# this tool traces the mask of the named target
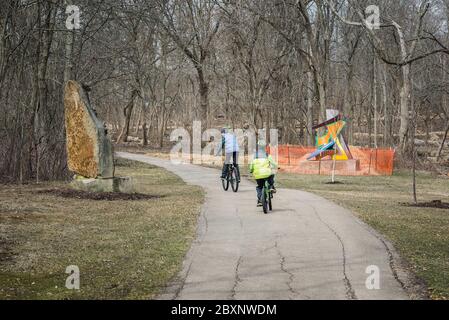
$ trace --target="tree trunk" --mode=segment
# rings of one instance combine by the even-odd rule
[[[383,107],[384,111],[384,146],[392,146],[393,144],[391,132],[392,132],[392,124],[393,116],[392,111],[388,102],[387,91],[387,79],[386,64],[382,70],[383,75],[382,88]]]
[[[306,122],[307,128],[307,145],[310,146],[314,145],[314,141],[313,128],[312,130],[313,124],[313,100],[314,96],[313,87],[313,76],[311,72],[306,73],[308,77],[307,88],[307,124]]]
[[[374,52],[373,58],[374,56],[373,65],[373,98],[374,126],[374,148],[378,148],[378,118],[377,87],[378,83],[377,82],[377,58]]]
[[[424,119],[425,127],[425,141],[426,153],[427,153],[429,149],[430,131],[430,125],[431,121],[430,114],[430,110],[431,109],[427,108],[425,110],[425,121]]]
[[[73,69],[73,56],[74,40],[75,34],[74,30],[68,30],[66,34],[65,43],[65,59],[64,78],[64,83],[66,83],[70,80],[77,80],[74,78]],[[68,0],[65,0],[65,4],[66,6],[70,4]]]
[[[409,109],[410,95],[410,65],[406,65],[402,67],[403,81],[402,87],[400,91],[400,117],[399,140],[399,144],[402,155],[406,153],[407,147],[407,137],[409,129],[409,117],[410,117],[409,113],[410,107]]]
[[[129,133],[130,127],[130,122],[132,113],[134,106],[135,99],[137,95],[137,90],[133,90],[131,96],[130,100],[126,107],[124,109],[124,114],[125,118],[123,127],[122,131],[117,140],[117,142],[127,142],[128,140]]]
[[[320,122],[324,122],[326,119],[326,110],[327,106],[326,105],[326,94],[325,85],[323,80],[319,72],[315,71],[314,73],[315,77],[316,86],[318,94],[319,104],[320,108],[319,119]]]
[[[442,151],[446,142],[447,137],[449,132],[449,122],[448,120],[443,138],[438,150],[437,155],[437,162],[440,158],[442,153]]]
[[[39,183],[42,174],[44,178],[48,178],[52,171],[48,170],[43,170],[42,163],[46,164],[46,161],[41,162],[41,157],[49,153],[48,147],[51,133],[50,130],[52,122],[49,116],[51,112],[48,108],[48,94],[47,77],[48,61],[49,61],[51,45],[53,41],[53,33],[52,29],[55,21],[56,13],[52,3],[46,3],[43,8],[46,12],[45,23],[42,27],[46,29],[41,31],[39,46],[42,54],[39,60],[37,70],[37,91],[38,89],[37,106],[35,116],[35,128],[36,174],[36,182]],[[41,14],[41,6],[38,13]]]
[[[351,102],[352,94],[352,80],[353,76],[352,65],[351,65],[346,77],[346,81],[343,99],[343,114],[349,117],[352,116],[351,111],[352,107],[351,106],[352,100]]]
[[[143,105],[138,112],[136,119],[134,121],[134,135],[137,136],[138,136],[139,131],[141,123],[143,109]]]
[[[402,155],[405,155],[407,148],[407,139],[409,128],[409,121],[411,85],[410,72],[411,68],[411,64],[406,64],[401,67],[403,81],[402,82],[402,86],[400,90],[400,117],[399,140],[399,145]],[[402,29],[398,24],[394,23],[397,31],[399,40],[401,56],[404,61],[407,60],[409,53],[407,52],[407,48],[405,38]]]
[[[199,85],[200,107],[200,113],[199,115],[200,119],[198,120],[206,121],[206,125],[209,126],[209,89],[207,81],[205,80],[204,73],[202,67],[198,67],[197,69]]]
[[[164,137],[166,128],[166,116],[165,111],[164,111],[161,117],[161,121],[159,129],[159,140],[158,142],[159,148],[163,148]]]
[[[367,114],[366,118],[368,126],[368,147],[372,148],[372,141],[373,125],[372,109],[369,103],[368,102],[366,109],[367,107]]]
[[[413,200],[416,205],[418,203],[417,196],[416,175],[417,147],[416,149],[415,140],[417,123],[417,119],[418,115],[416,111],[415,102],[414,104],[414,99],[411,99],[412,122],[411,125],[412,125],[410,139],[411,137],[411,141],[412,163],[412,186]]]
[[[144,121],[142,125],[143,137],[142,144],[143,146],[147,146],[148,144],[148,137],[147,128],[147,124],[144,118]]]

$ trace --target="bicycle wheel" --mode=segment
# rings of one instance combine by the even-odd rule
[[[222,185],[224,190],[227,191],[229,189],[230,179],[230,175],[229,168],[225,179],[222,179]]]
[[[238,178],[238,174],[237,169],[233,167],[230,172],[231,180],[231,186],[233,191],[236,192],[238,191],[239,185]]]
[[[272,210],[272,199],[273,197],[271,192],[269,192],[268,203],[268,207],[271,212]]]
[[[261,201],[262,203],[263,211],[266,215],[268,212],[268,207],[267,190],[265,186],[264,187],[262,191]]]

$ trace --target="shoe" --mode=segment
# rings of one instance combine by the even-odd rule
[[[259,200],[257,203],[257,207],[261,207],[262,205],[262,204]]]

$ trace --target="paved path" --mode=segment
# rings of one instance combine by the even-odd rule
[[[239,193],[224,192],[219,181],[219,171],[189,164],[175,165],[169,161],[142,155],[118,153],[120,157],[146,162],[165,168],[178,175],[188,183],[201,186],[206,192],[206,198],[199,220],[197,237],[185,259],[183,270],[172,284],[160,298],[165,299],[409,299],[400,280],[405,272],[395,266],[395,253],[391,246],[369,227],[344,208],[313,194],[295,190],[279,189],[273,202],[274,212],[264,216],[261,208],[256,208],[255,185],[243,178]],[[365,285],[368,275],[365,269],[373,264],[380,269],[380,290],[368,290]]]

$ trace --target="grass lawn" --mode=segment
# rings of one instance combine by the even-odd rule
[[[277,178],[278,186],[286,188],[295,188],[316,193],[341,205],[351,210],[364,221],[389,238],[403,257],[410,263],[413,272],[427,283],[432,299],[449,299],[449,209],[443,209],[411,207],[402,204],[412,202],[411,175],[405,172],[400,172],[391,177],[336,177],[342,184],[329,185],[330,177],[323,176],[303,175],[280,173]],[[449,201],[449,179],[419,172],[417,180],[418,201],[423,202],[437,200]]]
[[[119,159],[115,173],[120,176],[134,176],[137,192],[157,196],[148,200],[90,200],[64,197],[39,191],[51,189],[68,188],[64,183],[54,183],[18,186],[0,186],[0,299],[150,299],[180,270],[182,261],[195,235],[197,217],[204,195],[199,187],[187,186],[179,177],[155,166]],[[68,265],[77,265],[80,270],[80,291],[66,289],[65,282],[68,276],[65,271]]]

